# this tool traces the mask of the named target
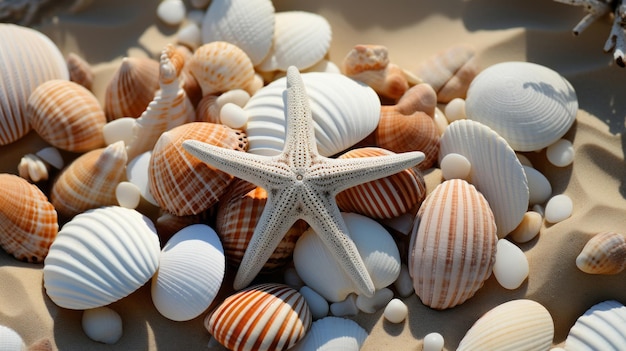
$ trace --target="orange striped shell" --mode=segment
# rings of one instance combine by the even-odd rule
[[[42,262],[48,252],[50,246],[56,237],[58,230],[57,214],[54,208],[45,195],[38,187],[15,175],[3,173],[0,177],[0,185],[2,189],[0,193],[0,246],[8,253],[20,260],[37,263]]]
[[[159,62],[153,59],[136,57],[125,57],[120,66],[113,76],[106,89],[105,95],[104,110],[108,121],[115,119],[125,117],[139,117],[153,99],[156,92],[159,88]]]
[[[79,84],[89,90],[91,90],[93,85],[94,74],[92,68],[89,63],[85,61],[85,59],[74,53],[69,53],[66,60],[69,72],[70,80],[74,82]]]

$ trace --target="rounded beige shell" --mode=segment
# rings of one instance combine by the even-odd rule
[[[582,271],[589,274],[617,274],[623,271],[626,267],[626,237],[622,234],[614,232],[603,232],[595,235],[587,242],[576,259],[576,265]]]
[[[569,351],[608,350],[622,350],[626,349],[626,306],[615,300],[607,300],[594,305],[578,318],[570,330],[565,341],[565,349]]]
[[[159,62],[153,59],[141,57],[125,57],[109,82],[106,89],[104,101],[104,110],[108,121],[115,119],[126,117],[139,117],[153,99],[156,92],[159,88]]]
[[[332,316],[328,316],[320,319],[314,322],[306,336],[289,351],[308,351],[312,350],[319,351],[358,351],[360,350],[368,335],[367,331],[354,321],[350,319]]]

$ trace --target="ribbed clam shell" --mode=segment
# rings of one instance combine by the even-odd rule
[[[0,90],[0,145],[6,145],[19,139],[31,129],[26,114],[26,105],[31,92],[42,83],[51,79],[69,79],[69,75],[65,60],[56,45],[47,37],[41,33],[30,28],[9,24],[0,23],[0,77],[2,77],[3,84]]]
[[[580,316],[570,330],[565,342],[565,349],[569,351],[606,350],[610,350],[617,351],[626,349],[626,306],[615,300],[608,300],[597,304],[588,309],[582,316]]]
[[[106,123],[106,117],[96,97],[88,90],[77,83],[65,80],[48,80],[37,87],[30,95],[27,105],[27,113],[29,121],[34,129],[45,141],[58,148],[74,152],[84,152],[104,146],[104,138],[102,129]]]
[[[104,110],[108,121],[115,119],[125,117],[139,117],[153,99],[156,92],[159,88],[159,62],[153,59],[142,57],[125,57],[109,82],[106,89],[104,101]]]
[[[491,274],[495,259],[497,239],[495,222],[489,205],[480,192],[472,185],[463,180],[454,179],[443,182],[434,189],[423,202],[417,214],[417,227],[412,234],[408,265],[416,293],[424,304],[435,309],[446,309],[460,304],[471,298]]]
[[[306,86],[307,93],[310,99],[318,150],[323,156],[330,156],[343,151],[357,143],[371,133],[377,127],[380,117],[380,101],[377,95],[370,87],[356,82],[340,74],[312,72],[301,75]],[[266,86],[253,95],[244,108],[248,115],[248,122],[245,130],[250,142],[249,152],[258,154],[271,155],[276,155],[282,151],[284,143],[286,122],[285,118],[283,94],[286,87],[286,78],[281,78]]]
[[[203,224],[196,224],[184,228],[172,236],[161,251],[158,270],[152,280],[151,293],[153,303],[159,312],[167,318],[177,321],[185,321],[197,317],[207,309],[214,299],[221,287],[225,272],[225,260],[223,248],[217,235],[211,227]]]
[[[499,351],[547,350],[551,348],[554,332],[554,322],[548,310],[542,305],[532,300],[526,299],[520,299],[507,302],[497,306],[480,317],[468,331],[460,343],[456,351],[492,350]]]
[[[7,351],[26,351],[27,349],[26,345],[24,341],[20,335],[14,330],[6,326],[0,325],[0,350]]]
[[[529,194],[528,183],[524,169],[514,152],[505,140],[487,126],[472,120],[459,120],[449,124],[441,138],[439,158],[440,162],[446,154],[453,153],[460,154],[469,160],[471,165],[470,178],[478,190],[484,195],[492,209],[496,222],[499,238],[502,238],[512,231],[518,226],[527,210],[529,202]]]
[[[152,222],[146,217],[135,210],[114,206],[110,206],[87,211],[76,216],[60,230],[44,262],[43,274],[44,286],[47,294],[59,307],[81,310],[104,306],[116,301],[128,295],[146,283],[157,270],[160,250],[159,240]]]
[[[215,94],[208,94],[203,97],[198,103],[195,110],[196,112],[196,121],[200,122],[221,123],[220,116],[220,107],[217,102],[219,95]]]
[[[353,320],[331,316],[328,316],[313,322],[309,331],[305,337],[289,351],[359,351],[369,334],[362,327]]]
[[[591,274],[616,274],[622,272],[626,267],[626,237],[622,234],[614,232],[603,232],[595,235],[586,243],[581,252],[576,259],[576,265],[583,272]]]
[[[421,172],[416,168],[411,168],[387,177],[359,185],[345,190],[336,195],[336,201],[340,209],[345,212],[355,212],[373,218],[391,218],[399,216],[407,212],[422,202],[426,195],[426,185]],[[382,148],[368,147],[355,149],[342,154],[339,158],[369,157],[393,154],[393,152]]]
[[[149,167],[149,183],[150,191],[156,201],[164,209],[179,216],[197,214],[207,209],[217,202],[219,197],[225,192],[233,177],[226,173],[209,166],[185,151],[182,146],[183,141],[189,139],[196,140],[227,148],[245,151],[247,147],[247,141],[244,133],[219,124],[203,122],[195,122],[181,125],[162,134],[154,148]]]
[[[284,11],[275,14],[275,18],[274,39],[272,48],[267,56],[257,67],[258,70],[266,72],[279,70],[280,71],[286,71],[289,66],[296,66],[299,70],[303,70],[312,66],[324,58],[330,47],[332,36],[331,26],[325,18],[319,15],[313,13],[300,11]]]
[[[127,161],[127,157],[123,141],[119,141],[104,148],[93,150],[82,155],[76,159],[67,167],[61,173],[54,183],[50,194],[51,202],[61,216],[71,217],[84,211],[102,206],[117,204],[115,192],[118,183],[126,179],[125,168]]]
[[[221,0],[212,1],[202,22],[202,42],[207,43],[215,41],[223,41],[231,43],[242,49],[250,58],[254,66],[259,64],[268,54],[272,46],[274,34],[274,8],[272,2],[268,0]]]
[[[0,175],[0,184],[2,188],[0,195],[0,245],[5,251],[18,259],[30,262],[42,262],[58,232],[57,214],[53,206],[42,191],[36,186],[17,176],[5,173]]]
[[[70,80],[74,82],[79,84],[89,90],[91,90],[93,85],[94,74],[92,69],[89,63],[87,62],[80,56],[75,53],[71,53],[67,56],[66,60],[68,68]]]
[[[505,139],[515,151],[532,151],[544,148],[559,140],[570,128],[574,121],[578,110],[578,102],[576,94],[570,83],[558,73],[544,66],[527,62],[504,62],[488,67],[475,77],[467,91],[466,110],[467,117],[489,126]]]

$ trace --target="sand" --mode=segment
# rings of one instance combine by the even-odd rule
[[[543,226],[538,238],[520,246],[527,256],[530,266],[529,277],[520,288],[510,291],[502,288],[492,276],[474,297],[458,307],[443,311],[436,311],[422,305],[416,295],[403,300],[409,307],[409,318],[404,323],[392,324],[383,320],[381,312],[352,317],[370,334],[362,350],[420,350],[423,337],[432,331],[444,335],[446,350],[454,350],[466,332],[479,317],[493,307],[511,299],[526,298],[539,302],[549,310],[555,323],[554,345],[562,345],[575,320],[595,303],[610,299],[626,303],[626,273],[610,276],[596,276],[583,273],[575,267],[575,258],[592,234],[604,231],[626,232],[626,197],[623,132],[626,115],[625,70],[611,64],[611,56],[601,51],[611,26],[609,22],[598,22],[578,37],[572,37],[571,29],[583,15],[581,9],[543,0],[520,0],[503,2],[495,0],[441,1],[298,1],[276,0],[276,10],[302,10],[316,12],[326,17],[332,25],[333,41],[329,55],[338,64],[353,45],[365,43],[387,45],[393,62],[409,70],[437,52],[457,43],[468,43],[476,49],[482,68],[497,62],[516,60],[535,62],[556,70],[570,80],[578,95],[580,108],[576,122],[565,137],[574,143],[576,158],[571,166],[560,168],[549,165],[543,152],[527,154],[536,168],[546,175],[553,187],[553,194],[567,194],[575,203],[572,217],[557,224]],[[87,338],[80,325],[81,312],[59,308],[46,296],[42,283],[42,265],[20,263],[4,252],[0,253],[0,324],[17,329],[28,345],[47,337],[58,350],[206,350],[210,337],[202,325],[205,314],[189,322],[172,322],[161,316],[151,304],[149,285],[110,306],[123,317],[125,334],[114,347],[98,344]],[[156,1],[112,1],[98,1],[78,14],[60,13],[57,18],[46,20],[39,28],[56,42],[64,53],[76,52],[92,63],[96,73],[95,93],[102,101],[105,84],[123,56],[155,56],[174,36],[176,30],[159,23],[155,15]],[[14,173],[19,157],[46,145],[32,132],[20,141],[0,148],[0,171]],[[439,172],[428,174],[430,188],[439,181]],[[223,349],[213,344],[211,350]]]

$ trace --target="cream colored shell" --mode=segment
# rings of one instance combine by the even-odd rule
[[[622,234],[614,232],[603,232],[595,235],[587,242],[576,259],[576,266],[582,271],[589,274],[617,274],[623,271],[626,267],[626,237]]]
[[[610,350],[614,351],[626,349],[626,306],[615,300],[607,300],[594,305],[578,318],[570,330],[565,341],[565,349],[569,351],[606,350]]]

